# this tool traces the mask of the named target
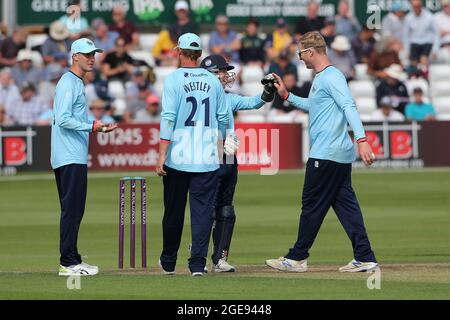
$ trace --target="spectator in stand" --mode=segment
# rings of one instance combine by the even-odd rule
[[[104,123],[105,124],[110,124],[115,123],[115,120],[107,113],[109,112],[111,107],[107,102],[100,99],[93,101],[89,106],[89,121],[100,121]]]
[[[381,32],[383,37],[387,38],[388,37],[392,37],[401,42],[403,41],[404,34],[405,18],[406,14],[408,10],[407,6],[405,2],[401,0],[397,0],[392,3],[389,13],[383,18],[382,23]]]
[[[307,15],[305,17],[301,17],[298,22],[295,29],[296,38],[300,37],[304,34],[311,31],[319,31],[324,28],[325,24],[325,18],[319,16],[320,4],[313,0],[308,3],[307,11]]]
[[[62,53],[55,53],[54,56],[54,63],[58,64],[63,68],[64,72],[67,72],[69,70],[68,57],[66,54]]]
[[[108,81],[115,80],[120,81],[124,83],[129,79],[132,74],[134,70],[134,65],[133,67],[134,60],[128,55],[127,50],[126,43],[125,39],[118,37],[115,43],[116,50],[106,55],[101,66],[103,76],[106,76]]]
[[[68,55],[70,51],[71,44],[72,40],[69,40],[70,33],[67,27],[60,21],[54,21],[50,26],[49,35],[41,47],[41,51],[45,65],[51,63],[55,61],[55,54],[64,54],[67,60]]]
[[[404,48],[409,55],[410,60],[413,65],[417,65],[419,64],[424,68],[428,66],[430,53],[432,55],[436,55],[439,48],[439,33],[435,23],[433,14],[422,5],[422,0],[411,0],[412,11],[405,17],[405,25],[403,41]]]
[[[59,19],[67,28],[69,30],[70,36],[69,36],[72,41],[76,40],[83,37],[88,36],[91,34],[88,21],[85,17],[82,16],[82,11],[80,3],[80,0],[69,0],[69,6],[67,10],[67,14],[63,16]]]
[[[344,36],[338,34],[335,39],[331,45],[331,49],[333,49],[328,52],[328,56],[331,63],[344,74],[348,82],[355,77],[355,70],[356,60],[353,52],[351,49],[351,45],[348,39]]]
[[[375,31],[372,29],[370,29],[365,25],[362,30],[357,37],[354,38],[351,42],[352,49],[355,55],[357,63],[363,63],[367,64],[371,55],[374,51],[376,40],[374,37]]]
[[[17,62],[16,66],[12,68],[11,73],[14,79],[15,83],[20,85],[27,82],[37,85],[39,84],[43,77],[42,70],[38,68],[33,66],[32,56],[34,52],[24,49],[18,52]]]
[[[145,109],[138,110],[136,114],[133,122],[136,123],[140,123],[153,124],[160,123],[161,117],[160,118],[159,101],[159,97],[155,95],[149,95],[146,100],[146,105]]]
[[[336,17],[336,34],[346,36],[350,41],[354,39],[358,34],[361,30],[361,26],[357,19],[353,17],[350,8],[348,0],[340,0],[338,7],[338,13]]]
[[[126,90],[126,93],[127,101],[132,101],[138,98],[139,94],[139,88],[146,88],[151,92],[153,92],[153,88],[151,83],[150,81],[143,70],[139,69],[135,69],[133,73],[131,81],[127,82],[125,86]]]
[[[381,81],[379,85],[376,88],[376,96],[377,104],[380,105],[381,103],[381,99],[386,96],[390,97],[394,108],[399,112],[404,113],[405,106],[409,101],[409,97],[407,89],[403,81],[406,80],[406,75],[403,70],[402,66],[394,64],[388,68],[384,70],[387,77]]]
[[[450,0],[441,0],[442,11],[435,15],[436,24],[440,37],[440,44],[441,48],[438,53],[438,59],[442,62],[446,63],[450,63]]]
[[[52,63],[52,64],[48,65],[47,72],[45,80],[41,82],[39,87],[40,97],[45,101],[48,106],[53,106],[53,102],[57,83],[64,73],[64,71],[60,65]]]
[[[6,115],[6,110],[4,106],[0,104],[0,128],[2,127],[11,126],[14,124],[12,120],[10,119],[9,118],[7,114]]]
[[[239,61],[239,52],[241,45],[237,32],[231,30],[229,26],[229,22],[228,18],[224,15],[218,15],[215,21],[216,31],[212,31],[209,42],[209,51],[213,54],[225,55],[226,51],[231,52],[231,60],[236,62]]]
[[[295,122],[296,118],[297,118],[306,114],[291,104],[288,100],[284,100],[275,92],[275,97],[273,101],[271,109],[268,115],[268,122]],[[301,87],[297,87],[296,74],[292,73],[286,73],[282,78],[288,91],[300,97],[306,97],[309,95],[310,83],[308,83]]]
[[[326,43],[329,48],[332,42],[333,42],[336,35],[336,21],[334,17],[327,17],[324,22],[324,26],[320,31],[321,35],[323,36]]]
[[[92,21],[91,26],[93,31],[94,41],[97,47],[103,50],[105,55],[110,52],[114,51],[115,47],[115,42],[119,36],[118,32],[113,31],[109,31],[109,28],[105,22],[102,18],[97,18]]]
[[[191,20],[189,13],[189,5],[187,1],[180,0],[175,3],[174,9],[177,21],[173,24],[169,25],[168,29],[170,33],[174,35],[175,43],[177,43],[178,39],[182,34],[188,33],[192,33],[199,34],[199,27],[195,21]]]
[[[156,65],[161,66],[178,66],[178,59],[177,52],[173,49],[176,47],[177,43],[178,36],[174,30],[175,29],[165,29],[160,32],[152,50],[152,54],[155,60]]]
[[[8,37],[1,42],[0,47],[0,68],[8,67],[12,67],[17,63],[16,59],[19,51],[25,48],[26,43],[28,35],[27,31],[24,29],[18,29],[13,32],[12,37]]]
[[[139,86],[139,89],[137,99],[132,100],[128,102],[127,107],[123,115],[123,118],[124,122],[128,123],[132,123],[134,118],[136,118],[136,114],[141,110],[145,109],[147,105],[146,101],[148,96],[152,94],[148,87],[149,86],[142,85],[144,86]]]
[[[92,103],[97,100],[101,100],[109,102],[114,99],[109,95],[109,91],[108,82],[100,77],[99,73],[96,69],[92,72],[87,72],[83,80],[85,84],[85,90],[87,102],[88,106]]]
[[[403,114],[393,109],[394,105],[392,100],[390,97],[386,96],[380,100],[379,108],[372,113],[370,119],[370,121],[375,122],[400,122],[405,121],[405,118]]]
[[[259,21],[254,18],[250,18],[247,22],[245,32],[241,38],[241,45],[240,54],[241,62],[245,65],[252,65],[256,64],[262,67],[265,65],[265,54],[264,50],[265,44],[265,39],[258,35]]]
[[[15,83],[12,77],[10,69],[6,68],[0,71],[0,105],[3,105],[9,116],[12,111],[7,108],[12,107],[15,105],[11,102],[20,98],[20,94],[18,86]]]
[[[387,76],[384,70],[394,64],[401,65],[399,54],[402,48],[402,44],[400,40],[399,40],[394,37],[389,37],[382,40],[377,43],[374,50],[369,58],[368,63],[368,74],[376,78],[381,80],[386,78]]]
[[[131,22],[126,20],[126,12],[123,6],[119,5],[115,5],[112,11],[112,16],[113,24],[109,28],[110,31],[114,31],[118,33],[121,39],[123,38],[128,49],[133,50],[140,47],[140,37],[137,29],[135,25]]]
[[[268,45],[266,49],[267,55],[270,60],[274,61],[277,59],[281,52],[286,51],[290,52],[293,44],[293,39],[288,30],[286,22],[283,18],[278,18],[276,24],[276,28],[268,41]]]
[[[14,107],[8,107],[7,109],[11,110],[11,120],[17,125],[21,125],[26,126],[35,124],[39,117],[42,113],[50,108],[43,99],[38,96],[34,84],[25,82],[22,86],[20,91],[21,95],[19,99],[12,101]]]
[[[432,104],[424,102],[423,97],[423,91],[420,87],[416,87],[413,91],[414,100],[406,105],[405,112],[406,118],[411,121],[417,121],[436,120],[436,113],[434,108]]]
[[[268,73],[274,73],[282,77],[286,74],[290,73],[295,75],[296,84],[298,81],[298,75],[297,68],[291,61],[288,51],[287,52],[286,50],[281,52],[276,61],[271,64],[269,68]]]

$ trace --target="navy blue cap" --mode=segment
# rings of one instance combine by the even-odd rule
[[[234,66],[229,65],[226,61],[224,57],[220,55],[211,55],[204,58],[199,66],[211,72],[217,72],[220,70],[226,69],[228,71],[234,69]]]

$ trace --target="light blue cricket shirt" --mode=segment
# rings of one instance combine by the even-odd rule
[[[348,132],[348,123],[352,127],[356,140],[365,137],[365,132],[347,83],[344,75],[338,69],[333,66],[329,66],[315,76],[308,98],[301,98],[292,94],[289,95],[288,100],[292,105],[309,112],[310,158],[335,161],[341,163],[352,163],[355,159],[355,152],[353,143]]]
[[[194,68],[179,68],[165,79],[164,84],[160,130],[160,138],[170,142],[167,152],[165,164],[169,167],[180,171],[191,172],[209,172],[217,170],[219,166],[218,148],[219,128],[224,138],[226,130],[230,128],[229,117],[225,92],[217,77],[203,68],[198,67]]]
[[[72,72],[66,72],[59,81],[56,88],[53,111],[53,117],[51,137],[51,166],[54,169],[71,164],[87,164],[88,158],[89,132],[92,132],[93,126],[93,121],[88,121],[87,102],[85,95],[83,80]]]

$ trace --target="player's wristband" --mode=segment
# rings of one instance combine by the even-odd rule
[[[166,144],[168,144],[172,141],[165,139],[160,139],[160,142]]]
[[[367,138],[365,137],[363,138],[361,138],[357,140],[358,145],[360,143],[362,143],[367,142]]]

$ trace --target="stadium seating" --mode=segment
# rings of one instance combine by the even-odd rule
[[[369,80],[354,80],[349,82],[349,87],[352,94],[354,98],[370,98],[370,97],[374,98],[375,96],[375,86],[373,82]]]
[[[442,80],[449,81],[450,81],[450,65],[446,64],[434,64],[429,66],[429,79],[431,83]]]
[[[243,66],[242,69],[241,79],[244,84],[256,83],[260,83],[261,80],[264,76],[264,71],[258,66],[254,66],[251,65],[247,66]]]
[[[151,52],[156,41],[158,37],[158,34],[154,33],[150,34],[141,34],[140,37],[140,47],[145,51]]]
[[[127,107],[127,103],[125,99],[115,99],[113,103],[114,111],[114,115],[118,116],[122,116],[125,111]]]
[[[359,64],[355,65],[355,71],[356,75],[355,76],[355,80],[370,80],[370,77],[367,72],[368,68],[368,65],[366,64]]]
[[[311,69],[307,69],[307,68],[303,62],[302,60],[298,65],[297,67],[297,71],[299,79],[298,83],[297,84],[298,86],[302,86],[305,82],[312,81],[313,77],[313,72]]]
[[[150,51],[139,50],[137,51],[130,51],[129,54],[132,58],[136,60],[140,60],[145,62],[150,66],[155,66],[155,62],[153,57]]]
[[[156,81],[154,85],[154,88],[157,94],[157,95],[161,96],[163,91],[163,87],[164,81],[166,77],[177,69],[176,67],[172,67],[166,66],[168,67],[154,67],[154,72],[156,77]]]
[[[108,84],[108,92],[110,96],[116,99],[125,99],[126,95],[125,89],[123,84],[119,81],[109,81]]]
[[[432,83],[431,88],[431,96],[434,98],[441,97],[450,96],[450,80],[443,80],[441,81],[436,81]]]
[[[450,94],[449,96],[432,98],[434,99],[432,101],[434,107],[437,114],[443,116],[446,114],[446,115],[450,115]]]
[[[359,113],[362,115],[371,115],[373,111],[377,110],[377,106],[376,99],[373,97],[359,97],[354,99]]]
[[[411,79],[407,81],[406,82],[405,84],[407,88],[409,96],[412,97],[413,93],[413,90],[418,87],[422,89],[423,91],[424,97],[428,98],[430,93],[429,92],[429,86],[428,82],[424,79],[423,78],[419,78],[417,79]]]
[[[28,34],[26,46],[29,49],[31,49],[37,46],[41,46],[44,43],[48,36],[47,34],[30,34],[29,36]]]

